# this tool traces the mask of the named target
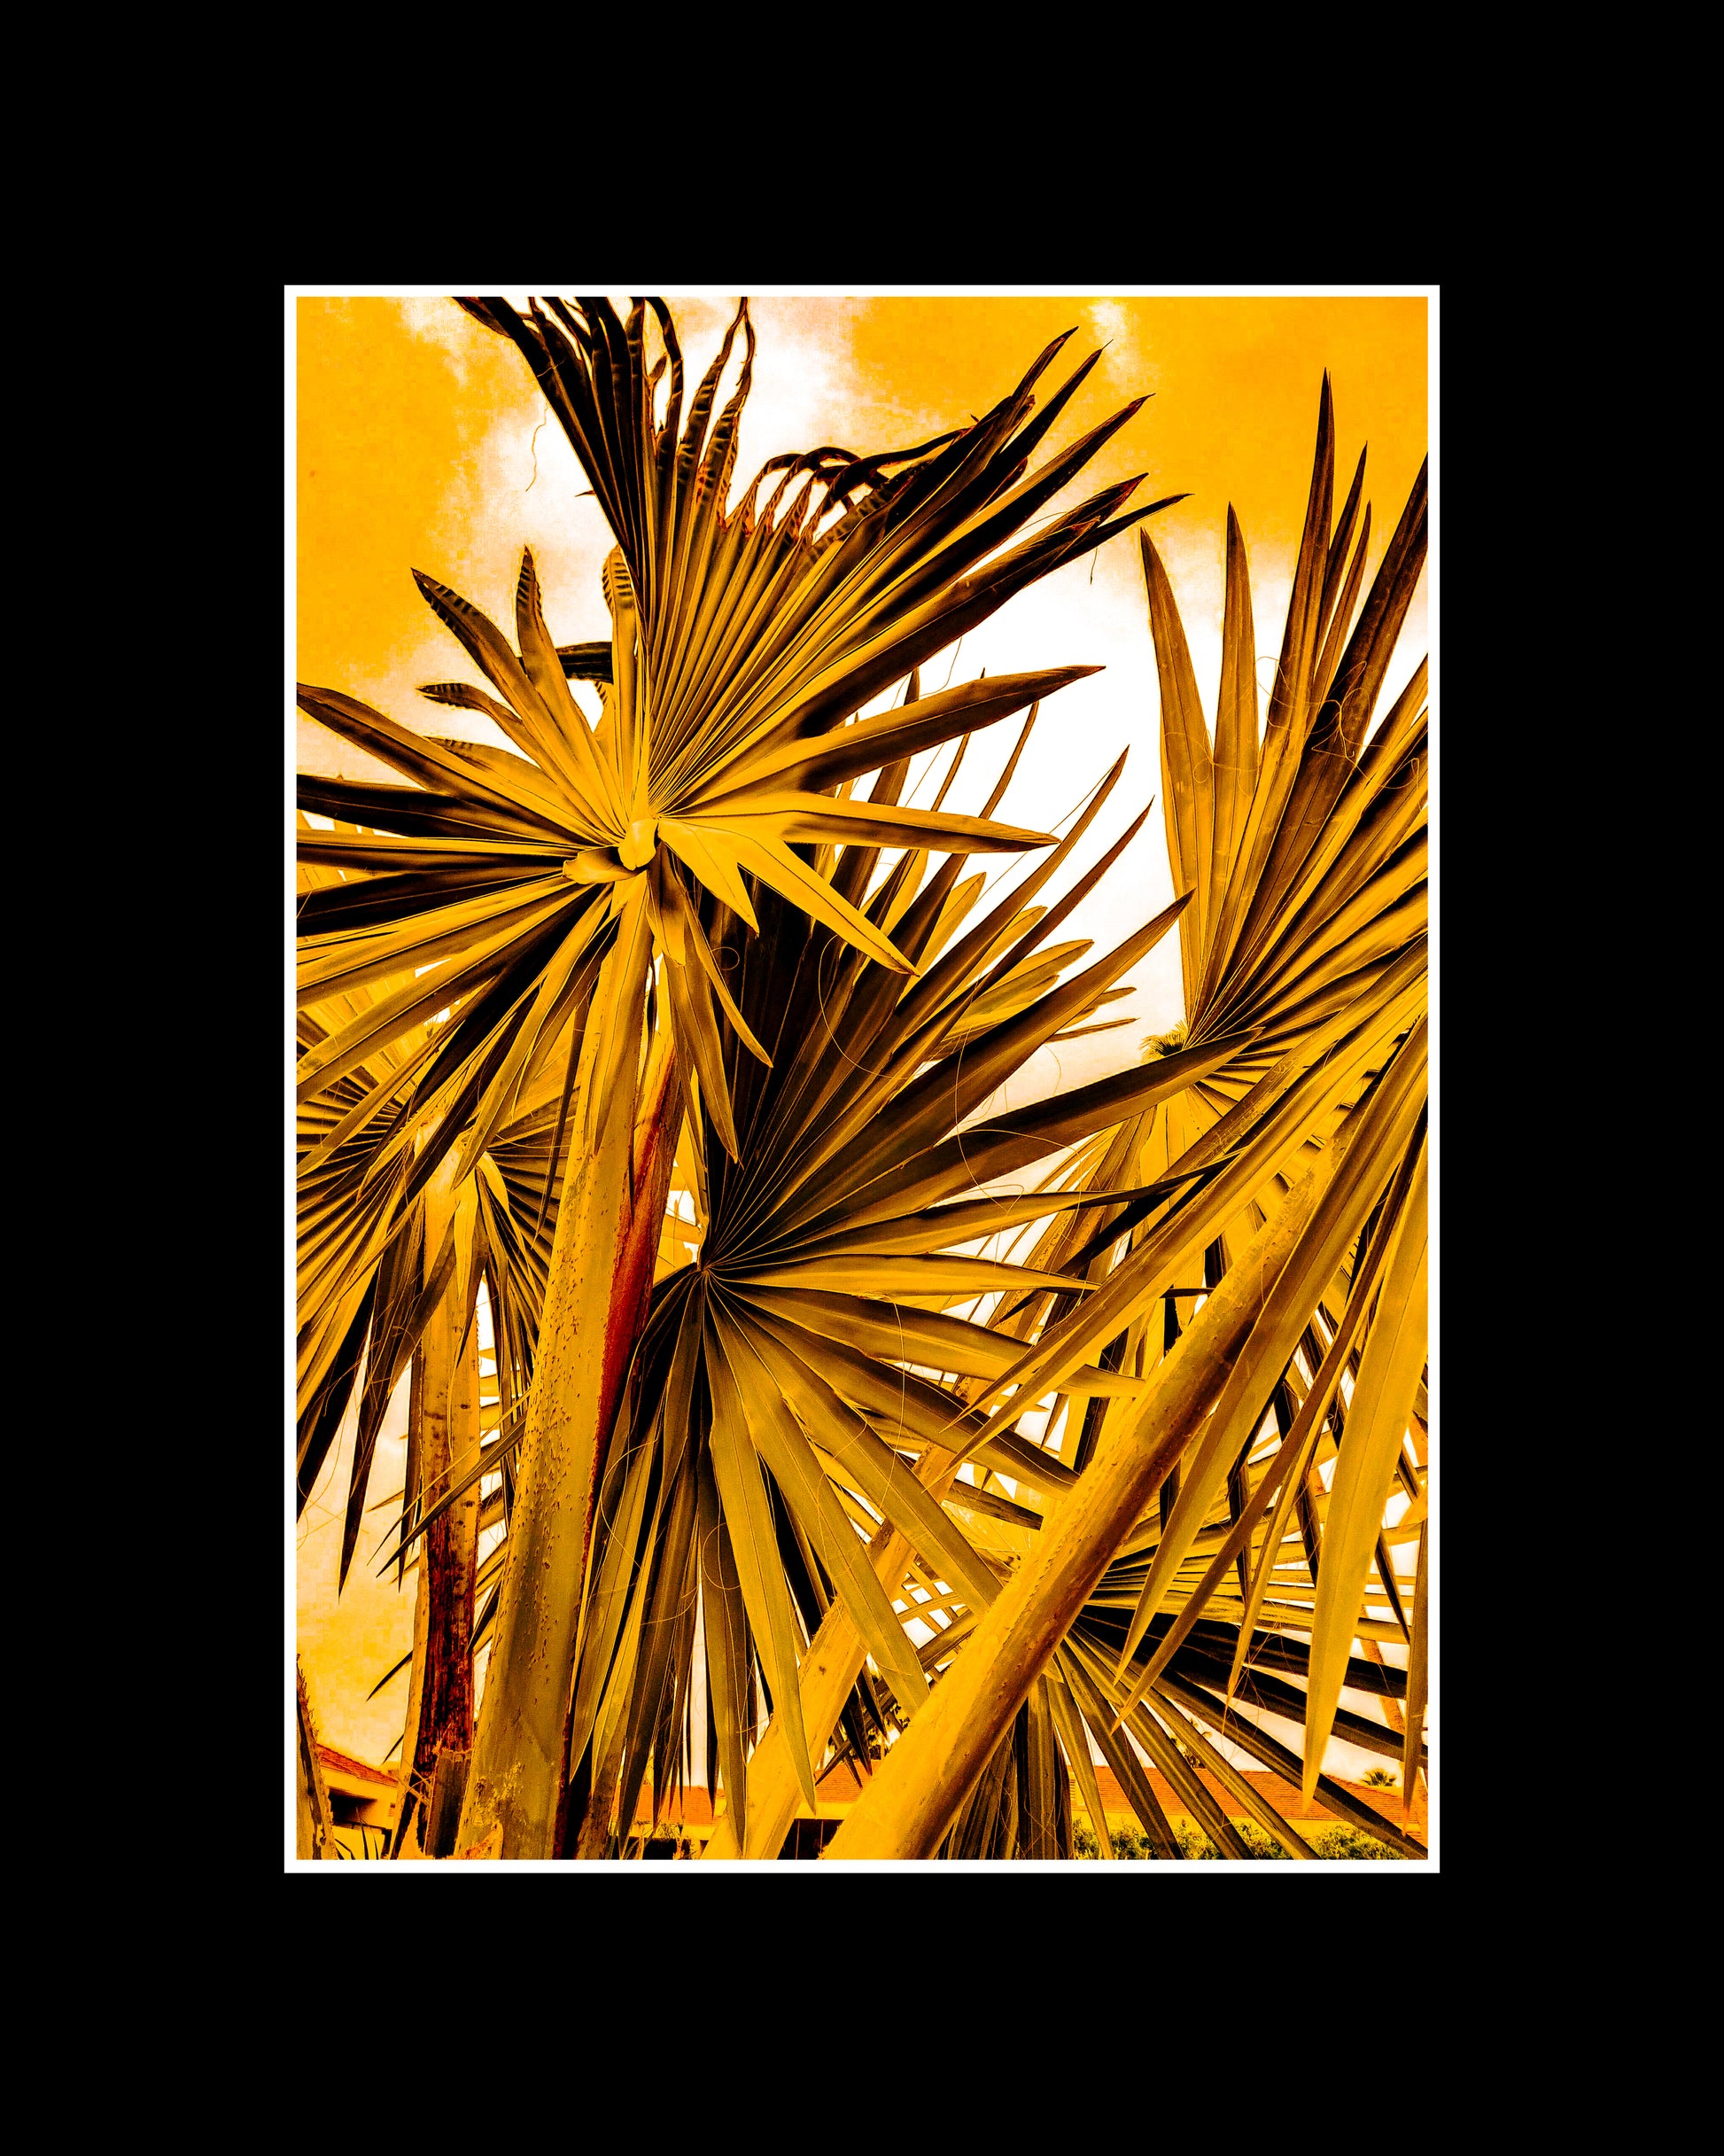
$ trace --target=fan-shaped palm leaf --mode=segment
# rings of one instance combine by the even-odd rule
[[[1119,774],[1116,767],[1061,848],[972,928],[963,928],[955,857],[925,880],[925,854],[909,853],[866,899],[865,913],[925,969],[914,984],[768,894],[735,969],[741,1015],[773,1051],[769,1067],[730,1054],[740,1157],[711,1153],[711,1206],[696,1264],[661,1282],[602,1489],[578,1658],[571,1747],[578,1849],[602,1854],[654,1760],[659,1800],[680,1771],[696,1572],[704,1593],[704,1647],[718,1765],[748,1852],[775,1851],[797,1795],[812,1802],[814,1772],[840,1716],[878,1716],[865,1654],[905,1717],[920,1708],[927,1680],[901,1618],[920,1607],[899,1590],[913,1548],[975,1607],[992,1596],[997,1575],[959,1523],[987,1494],[965,1484],[940,1502],[961,1461],[995,1467],[1048,1492],[1070,1487],[1069,1469],[1010,1431],[985,1439],[951,1379],[995,1374],[1012,1347],[949,1306],[1063,1280],[991,1258],[974,1245],[1068,1206],[1107,1203],[1104,1191],[970,1194],[1056,1142],[1027,1129],[1084,1130],[1083,1109],[1064,1101],[953,1135],[1038,1047],[1095,1007],[1178,917],[1177,903],[1096,965],[977,1029],[974,1010],[1005,983],[1031,978],[1032,953],[1118,855],[1117,846],[1048,915],[1025,906],[1076,846]],[[1230,1050],[1226,1046],[1128,1076],[1100,1112],[1145,1109]],[[750,1785],[749,1679],[757,1657],[773,1703],[772,1795],[757,1802]],[[1068,1376],[1071,1389],[1107,1397],[1137,1390],[1132,1380],[1083,1367]],[[847,849],[827,871],[861,897],[873,863]]]
[[[793,461],[763,506],[759,483],[728,507],[735,437],[754,341],[745,308],[681,425],[681,364],[668,313],[653,302],[666,358],[648,367],[643,304],[622,322],[604,300],[533,309],[531,324],[495,300],[469,306],[521,345],[570,435],[618,541],[602,579],[613,623],[609,654],[553,644],[530,555],[518,578],[513,642],[464,599],[423,574],[419,587],[491,686],[434,685],[433,699],[483,712],[512,743],[510,751],[430,738],[332,689],[303,689],[304,709],[408,779],[406,787],[307,781],[302,806],[350,826],[308,838],[306,858],[347,872],[343,887],[307,900],[301,996],[310,1005],[387,981],[389,992],[312,1042],[299,1070],[302,1098],[317,1101],[433,1013],[447,1014],[422,1082],[360,1179],[367,1191],[392,1175],[394,1213],[347,1237],[357,1263],[373,1263],[453,1144],[469,1175],[583,1001],[566,1068],[584,1170],[558,1215],[532,1407],[466,1825],[509,1810],[509,1854],[547,1847],[596,1456],[631,1327],[613,1293],[632,1179],[627,1144],[648,978],[668,1008],[677,1078],[695,1131],[733,1151],[734,1046],[769,1053],[730,993],[718,951],[757,921],[760,892],[773,891],[889,969],[911,963],[806,848],[934,845],[951,855],[1052,842],[1040,833],[846,796],[854,779],[1021,710],[1085,668],[972,683],[849,724],[868,701],[1028,583],[1152,511],[1119,513],[1136,483],[1109,489],[1016,547],[1009,543],[1137,408],[1130,407],[1030,474],[1028,462],[1088,369],[1080,369],[1034,417],[1032,386],[1059,348],[1051,346],[1010,397],[961,434],[869,463],[831,451]],[[749,346],[738,390],[715,424],[712,407],[737,327]],[[568,684],[597,681],[602,713],[592,724]]]
[[[1076,1214],[1052,1224],[1033,1257],[1038,1266],[1087,1271],[1086,1296],[1026,1295],[1013,1321],[1034,1343],[992,1386],[991,1436],[1083,1360],[1132,1368],[1152,1380],[1145,1401],[1085,1416],[1083,1497],[1037,1545],[1041,1599],[994,1611],[958,1647],[938,1731],[905,1745],[833,1846],[835,1856],[932,1849],[1004,1736],[1011,1693],[968,1660],[999,1654],[1007,1626],[1029,1681],[1056,1656],[1077,1692],[1082,1648],[1098,1713],[1129,1724],[1158,1756],[1144,1716],[1144,1705],[1223,1722],[1235,1696],[1303,1724],[1302,1762],[1256,1729],[1239,1740],[1315,1789],[1331,1732],[1401,1754],[1392,1732],[1339,1707],[1359,1667],[1349,1643],[1381,1628],[1360,1606],[1373,1568],[1393,1638],[1410,1637],[1384,1538],[1383,1504],[1396,1483],[1424,1502],[1402,1437],[1419,1396],[1424,1335],[1423,1208],[1425,743],[1422,665],[1368,741],[1377,701],[1424,556],[1423,473],[1355,622],[1370,513],[1359,514],[1363,466],[1332,534],[1332,415],[1325,380],[1308,516],[1266,732],[1258,743],[1250,597],[1241,537],[1230,511],[1223,678],[1213,751],[1166,575],[1146,541],[1143,555],[1161,678],[1169,852],[1194,898],[1180,921],[1189,1016],[1182,1052],[1229,1035],[1242,1044],[1169,1103],[1161,1119],[1117,1130],[1095,1172],[1151,1187],[1091,1223]],[[1300,1631],[1303,1694],[1258,1669]],[[1179,1334],[1180,1287],[1200,1267],[1205,1301],[1193,1333]],[[1340,1448],[1331,1488],[1311,1482],[1319,1443]],[[1306,1571],[1293,1583],[1280,1554],[1296,1520]],[[1343,1376],[1366,1413],[1348,1437]],[[1259,1451],[1264,1415],[1274,1406],[1278,1443]],[[1228,1628],[1219,1673],[1211,1666],[1216,1626]]]

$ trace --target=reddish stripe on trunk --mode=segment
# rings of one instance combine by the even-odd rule
[[[662,1067],[657,1092],[645,1106],[633,1134],[631,1203],[619,1231],[606,1326],[597,1428],[601,1432],[589,1488],[583,1537],[584,1551],[590,1547],[594,1510],[610,1441],[627,1374],[648,1316],[681,1112],[673,1048]],[[552,1844],[558,1857],[575,1856],[566,1758]]]
[[[587,1501],[583,1545],[590,1545],[594,1512],[609,1443],[627,1373],[648,1316],[680,1117],[673,1049],[662,1066],[656,1095],[645,1105],[634,1132],[632,1168],[633,1198],[626,1223],[621,1226],[606,1325],[597,1428],[601,1433]]]

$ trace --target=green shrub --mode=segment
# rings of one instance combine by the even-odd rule
[[[1317,1853],[1324,1857],[1376,1861],[1408,1861],[1402,1852],[1356,1828],[1342,1825],[1308,1838]]]
[[[1404,1861],[1401,1852],[1354,1827],[1338,1825],[1307,1833],[1304,1837],[1317,1856],[1331,1860]],[[1222,1854],[1206,1834],[1186,1819],[1172,1821],[1175,1841],[1186,1860],[1219,1861]],[[1276,1839],[1252,1821],[1235,1821],[1235,1828],[1254,1859],[1292,1862],[1288,1853]],[[1123,1825],[1110,1831],[1114,1856],[1122,1861],[1155,1860],[1155,1852],[1147,1837],[1136,1826]],[[1078,1823],[1074,1834],[1074,1856],[1080,1860],[1099,1861],[1099,1850],[1094,1833],[1087,1824]]]

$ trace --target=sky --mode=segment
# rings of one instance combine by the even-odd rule
[[[1048,391],[1099,346],[1103,355],[1042,453],[1055,451],[1139,396],[1149,399],[1052,506],[1067,509],[1113,481],[1144,473],[1135,502],[1187,494],[1145,525],[1168,566],[1207,710],[1212,714],[1219,670],[1225,515],[1232,504],[1247,545],[1262,688],[1271,680],[1306,499],[1322,375],[1329,370],[1336,409],[1338,502],[1366,444],[1373,573],[1427,448],[1427,301],[1423,296],[863,295],[808,297],[771,292],[749,297],[758,342],[736,465],[739,492],[769,456],[832,442],[862,453],[912,445],[987,411],[1061,331],[1075,331],[1039,386]],[[504,743],[485,719],[420,698],[420,683],[483,679],[423,601],[408,572],[423,569],[508,626],[523,545],[532,546],[552,636],[561,643],[609,636],[598,573],[611,541],[571,451],[516,349],[440,296],[299,297],[291,301],[294,665],[299,680],[340,689],[423,730]],[[924,670],[924,686],[1071,663],[1104,668],[1049,700],[998,815],[1043,829],[1062,829],[1121,750],[1130,751],[1124,774],[1068,871],[1080,874],[1156,796],[1144,830],[1064,932],[1111,948],[1173,899],[1159,795],[1159,701],[1137,539],[1130,533],[1022,594]],[[351,1425],[299,1533],[299,1631],[326,1740],[376,1760],[399,1732],[405,1679],[367,1707],[364,1692],[411,1645],[412,1597],[354,1573],[337,1608],[333,1566],[352,1437]],[[1107,1012],[1128,1025],[1040,1053],[1006,1096],[1015,1102],[1134,1063],[1145,1034],[1167,1031],[1182,1016],[1177,932],[1131,972],[1136,994]],[[667,292],[692,385],[715,354],[738,295]],[[297,713],[291,758],[299,769],[399,782],[399,777]],[[975,740],[947,806],[979,809],[1017,735],[1010,721]],[[1427,647],[1422,580],[1379,709],[1387,706]],[[392,1407],[371,1485],[377,1497],[399,1487],[405,1396]],[[1362,1772],[1369,1757],[1334,1747],[1332,1767]]]
[[[1321,378],[1330,370],[1337,411],[1339,493],[1366,441],[1374,570],[1425,451],[1425,299],[801,298],[749,297],[759,342],[737,457],[738,491],[769,456],[833,441],[862,452],[915,443],[990,409],[1056,335],[1076,331],[1043,382],[1051,386],[1099,346],[1103,355],[1046,447],[1064,445],[1139,396],[1150,399],[1052,506],[1069,507],[1112,481],[1144,472],[1137,501],[1189,495],[1146,525],[1169,568],[1205,701],[1212,706],[1219,672],[1225,511],[1233,504],[1246,541],[1264,686],[1271,676],[1305,503]],[[611,541],[575,459],[516,348],[443,299],[361,297],[298,301],[298,678],[354,695],[404,722],[507,745],[482,717],[430,704],[416,693],[423,682],[483,679],[420,596],[408,571],[421,568],[507,624],[523,545],[532,546],[553,636],[562,643],[609,635],[598,572]],[[1160,790],[1155,673],[1136,537],[1129,533],[1023,593],[924,671],[924,685],[1072,663],[1104,668],[1048,702],[1000,814],[1045,830],[1069,817],[1123,748],[1127,769],[1070,872],[1098,857]],[[1024,1098],[1130,1063],[1145,1032],[1167,1031],[1182,1015],[1177,938],[1170,935],[1131,975],[1138,994],[1108,1011],[1134,1024],[1040,1056],[1018,1082]],[[1159,801],[1144,831],[1067,930],[1110,948],[1173,898]],[[718,349],[735,295],[670,295],[692,383]],[[297,720],[299,768],[397,778],[302,715]],[[976,739],[948,806],[979,808],[1016,735],[1008,722]],[[1426,650],[1421,585],[1381,709]]]

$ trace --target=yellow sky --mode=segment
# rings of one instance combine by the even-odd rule
[[[1201,687],[1211,698],[1218,672],[1224,509],[1237,507],[1251,560],[1262,679],[1271,672],[1306,494],[1319,383],[1326,365],[1335,385],[1341,486],[1367,437],[1375,566],[1425,449],[1426,302],[1422,299],[765,298],[750,301],[760,339],[736,469],[743,483],[769,455],[833,441],[860,451],[911,444],[989,409],[1055,335],[1076,329],[1052,379],[1101,345],[1105,352],[1053,438],[1067,442],[1140,394],[1151,399],[1086,470],[1060,505],[1142,471],[1141,501],[1180,491],[1191,497],[1149,525],[1173,577]],[[488,721],[418,697],[423,682],[480,678],[423,602],[408,572],[421,567],[506,622],[523,544],[533,546],[552,632],[563,642],[609,634],[597,572],[610,541],[573,456],[515,349],[442,299],[302,299],[299,303],[299,664],[301,679],[343,689],[424,729],[488,737]],[[952,678],[1073,662],[1105,667],[1050,704],[1002,813],[1045,829],[1069,811],[1124,747],[1127,773],[1089,841],[1099,852],[1159,790],[1156,687],[1136,542],[1129,534],[1021,595],[966,640]],[[1074,930],[1114,943],[1171,898],[1159,811]],[[1138,999],[1118,1009],[1160,1031],[1180,1016],[1177,946],[1171,938],[1137,971]],[[692,375],[715,352],[734,298],[670,295]],[[296,743],[300,768],[394,776],[303,718]],[[977,806],[1010,746],[1006,727],[978,741],[950,806]],[[1068,1055],[1068,1077],[1129,1061],[1139,1034],[1123,1028]],[[1425,648],[1422,586],[1384,704]],[[1025,1081],[1044,1091],[1052,1068]]]
[[[1238,511],[1250,557],[1262,681],[1271,675],[1305,502],[1321,376],[1329,369],[1336,401],[1339,492],[1368,440],[1373,572],[1426,448],[1427,302],[1422,298],[914,297],[765,298],[749,300],[759,343],[736,467],[744,485],[769,455],[834,442],[861,453],[911,445],[981,414],[1011,391],[1038,351],[1063,330],[1076,330],[1042,386],[1048,389],[1099,345],[1107,350],[1052,437],[1058,448],[1146,392],[1151,400],[1085,470],[1058,507],[1142,471],[1139,502],[1181,491],[1191,497],[1148,524],[1172,577],[1205,702],[1212,710],[1220,657],[1223,532],[1228,502]],[[423,604],[408,571],[423,569],[507,625],[523,544],[533,547],[552,634],[563,642],[609,635],[598,572],[610,541],[573,456],[516,351],[441,298],[300,299],[297,304],[298,670],[302,680],[342,689],[423,730],[497,740],[485,720],[418,697],[420,683],[481,678]],[[1046,829],[1068,815],[1124,747],[1128,769],[1074,867],[1093,860],[1159,790],[1157,689],[1135,537],[1129,534],[1021,595],[964,641],[951,679],[1078,662],[1106,668],[1049,703],[1000,814]],[[348,1466],[344,1444],[301,1536],[300,1635],[328,1740],[376,1759],[400,1729],[401,1684],[368,1708],[363,1694],[411,1642],[411,1596],[354,1576],[335,1610],[332,1549]],[[1177,938],[1135,970],[1130,1026],[1038,1055],[1011,1091],[1022,1099],[1135,1062],[1139,1039],[1181,1016]],[[1074,919],[1070,931],[1113,945],[1172,899],[1159,801],[1141,836]],[[693,379],[715,353],[735,297],[668,295]],[[303,769],[393,780],[397,776],[300,717],[295,759]],[[1008,725],[978,739],[948,806],[979,808],[1016,734]],[[1382,701],[1385,708],[1426,648],[1422,582]],[[375,1497],[400,1485],[393,1414],[371,1485]],[[944,657],[923,671],[940,686]]]

